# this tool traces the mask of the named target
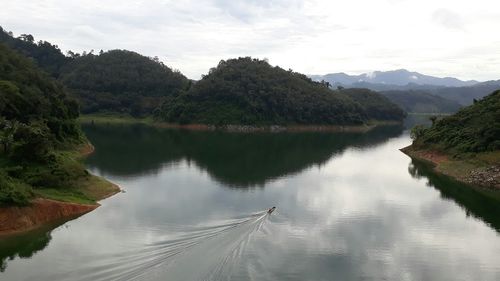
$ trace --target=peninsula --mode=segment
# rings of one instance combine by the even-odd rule
[[[463,182],[483,187],[500,190],[500,90],[498,90],[471,105],[460,110],[456,114],[439,119],[432,118],[433,124],[429,129],[422,126],[416,126],[412,131],[413,144],[401,150],[412,157],[434,163],[436,171],[445,174]]]

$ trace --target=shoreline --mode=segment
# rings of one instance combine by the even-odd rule
[[[434,172],[450,177],[462,183],[476,187],[496,191],[500,191],[500,164],[498,160],[488,161],[480,160],[475,158],[466,160],[457,159],[453,159],[445,153],[431,149],[417,149],[410,145],[399,150],[412,158],[431,164]],[[484,159],[491,158],[495,159],[496,156],[491,157],[486,153]]]
[[[85,214],[94,210],[101,205],[97,202],[119,193],[121,190],[119,186],[109,181],[91,174],[86,182],[87,186],[81,187],[86,191],[93,194],[95,204],[90,204],[70,202],[41,197],[37,197],[31,200],[29,205],[25,206],[6,206],[0,207],[0,239],[4,237],[28,232],[56,222],[66,222],[77,218]],[[76,149],[79,157],[83,158],[94,152],[94,148],[89,142]],[[92,190],[98,188],[98,182],[101,184],[105,183],[109,188],[105,190]]]
[[[68,221],[80,217],[80,216],[92,211],[100,206],[99,204],[92,205],[75,203],[65,202],[42,198],[34,198],[28,206],[18,206],[0,207],[0,237],[20,234],[31,231],[61,220]]]
[[[194,124],[185,124],[171,123],[155,121],[150,118],[136,118],[129,116],[103,115],[84,115],[78,120],[82,124],[142,124],[158,128],[175,129],[198,131],[215,131],[238,132],[319,132],[367,132],[378,126],[386,126],[403,124],[403,121],[371,121],[366,124],[356,125],[275,125],[242,125],[228,124],[222,125]]]

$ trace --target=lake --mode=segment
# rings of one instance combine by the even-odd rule
[[[500,202],[497,195],[474,189],[433,173],[427,165],[412,160],[398,150],[412,143],[407,132],[400,126],[379,127],[367,133],[238,133],[189,131],[153,128],[139,125],[87,125],[83,129],[97,150],[85,160],[89,170],[120,185],[125,191],[103,201],[97,210],[71,221],[0,241],[1,280],[312,280],[500,280]],[[266,212],[272,206],[278,207],[271,215]]]

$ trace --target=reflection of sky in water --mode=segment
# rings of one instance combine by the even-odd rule
[[[103,206],[93,212],[54,230],[49,246],[30,259],[17,259],[8,262],[6,272],[0,275],[1,280],[78,280],[78,274],[97,265],[106,266],[113,255],[120,256],[127,250],[140,251],[146,245],[168,240],[191,227],[249,214],[277,205],[277,211],[264,224],[262,229],[254,233],[233,267],[233,280],[500,280],[500,235],[477,218],[466,216],[466,212],[452,200],[444,200],[436,190],[427,186],[425,178],[415,179],[408,172],[409,158],[397,150],[410,142],[406,135],[369,148],[347,148],[323,164],[310,166],[298,173],[269,181],[264,188],[248,189],[229,189],[213,179],[207,171],[183,160],[164,166],[156,173],[129,177],[106,175],[127,191],[102,202]],[[211,256],[201,256],[189,259],[190,269],[196,271],[198,265]]]

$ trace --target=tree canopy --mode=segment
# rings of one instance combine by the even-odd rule
[[[500,89],[469,106],[462,109],[455,114],[435,121],[433,125],[427,129],[420,127],[414,128],[413,133],[415,146],[431,146],[446,151],[454,153],[471,153],[500,150]]]
[[[36,42],[33,36],[29,34],[22,34],[15,38],[11,32],[6,32],[0,26],[0,41],[25,56],[32,59],[37,65],[66,86],[70,94],[78,100],[83,113],[110,112],[130,114],[134,116],[141,116],[150,115],[166,97],[175,96],[181,91],[185,90],[190,86],[190,81],[178,71],[174,71],[159,61],[157,57],[153,58],[146,57],[131,51],[121,50],[114,50],[106,52],[101,51],[95,55],[93,50],[80,54],[69,51],[66,57],[57,46],[45,41]]]
[[[359,103],[363,108],[366,114],[369,119],[378,120],[389,120],[400,121],[407,115],[399,106],[392,102],[387,98],[383,96],[376,92],[366,89],[352,88],[347,89],[341,89],[342,93],[346,94],[355,101]]]
[[[154,109],[162,102],[165,97],[175,96],[181,91],[186,89],[189,85],[188,79],[179,72],[174,71],[157,60],[146,57],[131,51],[121,50],[113,50],[98,55],[88,54],[77,58],[64,67],[64,71],[60,78],[61,82],[69,88],[71,92],[80,99],[83,113],[106,111],[129,113],[135,116],[151,114]]]
[[[281,124],[315,124],[338,125],[355,125],[362,124],[369,118],[362,106],[347,95],[340,91],[332,91],[327,84],[313,81],[305,75],[278,67],[274,67],[265,61],[246,57],[242,57],[235,59],[223,60],[205,76],[187,91],[178,96],[165,100],[157,114],[158,118],[171,122],[212,124],[216,125],[237,124],[262,125]]]
[[[58,149],[83,142],[84,138],[76,121],[79,114],[77,102],[68,97],[60,85],[47,74],[34,65],[32,61],[0,43],[0,140],[2,147],[0,151],[0,204],[7,203],[23,203],[31,196],[31,186],[46,186],[55,187],[62,186],[70,178],[85,172],[83,168],[79,168],[75,163],[70,163],[54,152]]]
[[[40,40],[36,42],[33,36],[29,34],[22,34],[16,38],[13,34],[6,31],[0,26],[0,42],[17,51],[28,58],[32,58],[36,64],[47,72],[52,76],[56,78],[60,75],[62,67],[72,59],[65,56],[61,51],[58,46],[45,41]]]

